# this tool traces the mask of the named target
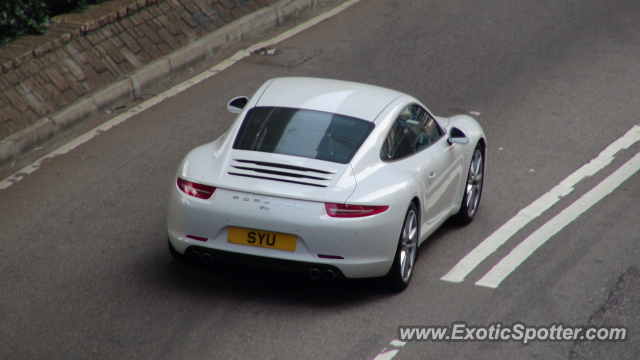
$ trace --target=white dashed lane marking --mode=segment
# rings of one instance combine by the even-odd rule
[[[389,348],[385,348],[372,360],[389,360],[393,359],[393,358],[406,343],[402,341],[395,339],[390,342],[390,346],[394,347],[390,350],[387,349]]]

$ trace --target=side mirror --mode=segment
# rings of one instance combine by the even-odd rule
[[[464,145],[468,143],[469,141],[465,133],[461,130],[455,127],[452,127],[449,133],[449,136],[448,140],[449,144],[457,144]]]
[[[241,113],[244,107],[245,107],[249,100],[246,96],[242,96],[234,98],[227,104],[227,110],[232,113]]]

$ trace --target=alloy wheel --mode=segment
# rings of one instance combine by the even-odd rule
[[[417,217],[415,211],[411,210],[407,216],[404,225],[402,233],[402,240],[400,248],[400,265],[401,277],[404,282],[407,282],[411,276],[412,271],[415,263],[416,253],[418,241],[418,234]]]
[[[467,213],[469,217],[473,217],[478,207],[483,183],[483,157],[480,150],[476,148],[471,163],[466,188],[466,203]]]

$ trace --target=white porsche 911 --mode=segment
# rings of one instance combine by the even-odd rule
[[[214,142],[193,149],[180,164],[171,192],[168,210],[168,235],[171,254],[177,258],[205,264],[223,261],[304,271],[313,279],[384,277],[392,287],[402,291],[410,282],[419,245],[452,215],[463,223],[470,223],[477,212],[481,196],[487,144],[483,130],[473,118],[463,115],[446,118],[434,116],[415,98],[393,90],[350,82],[310,78],[278,78],[265,82],[251,99],[239,97],[229,101],[228,110],[240,114],[228,131]]]

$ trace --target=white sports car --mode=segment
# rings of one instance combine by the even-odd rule
[[[434,116],[415,98],[393,90],[350,82],[310,78],[278,78],[265,82],[251,99],[239,97],[229,101],[228,110],[240,114],[228,131],[215,141],[195,148],[185,158],[179,168],[171,191],[168,212],[169,249],[174,257],[204,264],[226,261],[303,271],[314,279],[384,277],[392,287],[402,291],[410,282],[419,245],[447,219],[455,215],[463,223],[470,223],[477,211],[482,191],[486,145],[484,131],[473,118],[463,115],[446,118]]]

